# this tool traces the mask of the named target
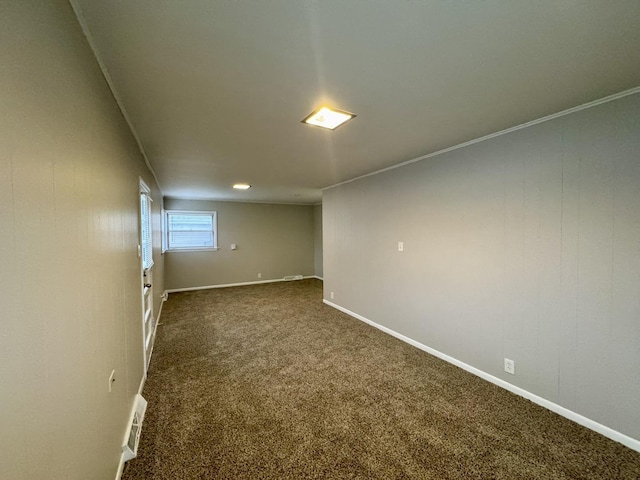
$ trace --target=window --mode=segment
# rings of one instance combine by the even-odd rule
[[[216,212],[210,211],[166,211],[166,234],[167,248],[169,251],[184,250],[207,250],[217,249],[217,231]]]
[[[153,251],[152,238],[151,215],[151,204],[152,200],[150,196],[150,190],[142,180],[140,182],[140,196],[141,228],[141,246],[142,268],[146,270],[150,269],[153,265],[153,259],[152,255]]]

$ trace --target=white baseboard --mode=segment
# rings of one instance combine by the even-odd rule
[[[235,283],[223,284],[212,285],[195,287],[191,287],[175,289],[169,289],[165,291],[169,294],[181,292],[203,290],[211,289],[232,287],[252,285],[290,281],[283,278],[278,279],[273,279],[256,281]],[[314,276],[303,276],[303,279],[318,278]]]
[[[640,453],[640,441],[599,423],[514,385],[436,350],[368,319],[341,306],[327,300],[323,299],[324,303],[407,343],[445,361],[461,368],[479,377],[533,402],[549,410],[620,443]]]
[[[121,455],[119,463],[118,468],[116,475],[115,480],[120,480],[124,470],[125,460],[124,462],[124,457]]]
[[[137,394],[141,395],[146,381],[146,376],[143,376],[140,382],[139,387],[137,393]]]
[[[322,277],[315,275],[307,278],[314,278],[322,281],[324,280],[323,277]]]

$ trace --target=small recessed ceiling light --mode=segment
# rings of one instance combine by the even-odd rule
[[[237,184],[234,184],[233,187],[235,189],[242,190],[246,190],[252,187],[250,186],[252,185],[241,183]]]
[[[348,112],[329,108],[327,107],[323,107],[313,112],[302,121],[304,123],[321,127],[333,130],[347,121],[355,117],[356,115]]]

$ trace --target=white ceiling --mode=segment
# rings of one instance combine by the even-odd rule
[[[640,1],[347,0],[117,0],[70,0],[166,196],[184,198],[297,203],[319,203],[322,188],[640,85]],[[325,131],[299,122],[321,103],[356,113],[358,117],[334,131]],[[245,192],[231,190],[233,182],[248,182],[254,187]]]

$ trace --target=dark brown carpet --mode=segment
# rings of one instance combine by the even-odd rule
[[[356,479],[640,479],[640,454],[425,353],[321,303],[322,285],[317,279],[290,282],[172,294],[164,308],[148,379],[143,394],[149,402],[138,457],[127,464],[124,479]]]

